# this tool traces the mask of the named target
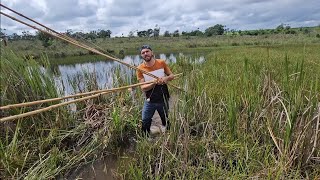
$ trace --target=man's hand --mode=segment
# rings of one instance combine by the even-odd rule
[[[162,77],[157,80],[157,85],[162,85],[166,83],[168,81],[164,80],[167,78],[164,77]]]
[[[162,77],[158,79],[157,84],[160,85],[166,84],[173,79],[173,74],[171,78],[171,74],[170,76]]]
[[[140,86],[143,91],[147,91],[153,88],[154,88],[154,87],[157,83],[157,81],[155,80],[152,82],[154,83],[146,84]],[[145,82],[145,80],[144,79],[140,79],[139,82],[142,83],[140,82]]]

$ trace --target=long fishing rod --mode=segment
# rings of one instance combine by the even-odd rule
[[[103,56],[120,63],[126,66],[139,71],[152,77],[156,79],[158,79],[160,78],[148,72],[138,68],[134,66],[124,62],[117,58],[115,58],[99,51],[86,45],[75,40],[74,39],[57,32],[52,29],[41,24],[33,20],[30,20],[33,22],[41,26],[46,28],[46,30],[43,30],[37,27],[33,26],[14,17],[2,12],[0,12],[0,14],[4,15],[5,16],[32,28],[38,30],[42,32],[50,35],[68,42],[79,47],[83,48],[95,53]],[[12,11],[12,12],[16,13],[21,16],[29,20],[32,18],[27,18],[27,17],[21,14],[16,12],[17,11]],[[181,88],[176,86],[172,84],[168,84],[177,89],[183,91]],[[0,7],[1,6],[11,11],[12,10],[9,8],[8,8],[0,3]]]
[[[40,100],[29,102],[20,103],[7,105],[6,106],[2,106],[1,105],[0,110],[4,110],[14,108],[30,106],[39,104],[51,102],[67,99],[79,97],[89,95],[100,93],[108,91],[110,91],[114,92],[116,90],[104,89],[103,90],[99,90],[82,93],[80,93],[63,97]],[[136,84],[137,85],[151,84],[149,83],[151,82],[145,82]],[[182,75],[182,73],[180,73],[175,75],[174,74],[175,79]]]
[[[51,110],[51,109],[55,108],[69,104],[86,100],[98,97],[102,95],[107,94],[118,91],[127,89],[132,87],[136,87],[141,85],[155,83],[156,81],[157,80],[153,80],[151,81],[150,81],[134,84],[117,88],[108,89],[106,90],[100,91],[100,93],[96,93],[90,96],[85,97],[69,101],[53,105],[40,109],[32,111],[25,113],[20,114],[2,118],[1,117],[0,122],[3,122],[16,119],[25,117],[37,114],[42,112]]]

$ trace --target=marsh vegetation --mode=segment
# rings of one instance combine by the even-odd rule
[[[320,142],[319,138],[320,118],[320,38],[296,35],[279,35],[270,37],[261,36],[255,37],[219,37],[186,39],[182,38],[165,38],[157,40],[142,38],[127,39],[121,38],[97,42],[102,48],[109,49],[116,47],[115,51],[124,49],[128,52],[135,52],[136,48],[145,43],[153,45],[157,52],[181,51],[196,53],[206,51],[205,62],[196,64],[192,58],[180,56],[170,65],[174,73],[184,73],[183,78],[177,79],[174,83],[184,88],[186,92],[170,89],[177,98],[170,112],[171,129],[151,143],[141,136],[140,131],[141,108],[143,98],[141,92],[137,89],[136,101],[132,101],[131,94],[126,90],[79,103],[77,103],[77,111],[71,111],[64,106],[44,113],[8,122],[1,122],[0,152],[1,158],[0,175],[1,179],[42,179],[67,177],[77,168],[111,154],[117,155],[119,164],[114,176],[120,179],[223,179],[227,178],[238,179],[256,178],[261,179],[316,179],[320,177]],[[61,48],[57,44],[56,49],[43,50],[21,42],[13,47],[1,47],[1,106],[10,104],[62,96],[56,88],[50,66],[55,53],[63,53],[67,56],[76,55],[74,47]],[[80,91],[90,91],[98,89],[95,75],[89,73],[82,77],[86,87]],[[1,110],[1,117],[17,114],[40,108],[40,105],[6,111]],[[119,87],[130,83],[120,78],[123,74],[116,68],[113,73],[115,85]],[[134,151],[128,155],[122,151],[129,143],[134,143]],[[24,54],[37,53],[38,58],[25,60]],[[41,104],[43,108],[53,103]],[[80,82],[74,81],[74,89]]]

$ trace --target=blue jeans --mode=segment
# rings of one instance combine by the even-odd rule
[[[149,134],[150,132],[150,128],[152,120],[152,118],[155,112],[155,110],[157,110],[160,116],[162,123],[163,126],[166,126],[167,124],[167,128],[169,128],[168,113],[169,106],[168,102],[165,101],[164,103],[151,103],[145,100],[142,112],[142,131],[145,133]]]

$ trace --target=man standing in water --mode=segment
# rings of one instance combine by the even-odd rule
[[[144,62],[139,65],[138,68],[146,71],[158,77],[159,77],[158,82],[151,84],[141,85],[141,90],[145,93],[146,99],[144,103],[142,114],[142,132],[149,134],[150,132],[150,128],[153,116],[156,109],[160,116],[162,123],[161,131],[164,132],[168,127],[169,129],[168,114],[169,105],[168,102],[170,97],[168,89],[167,82],[173,80],[174,76],[170,69],[163,59],[155,59],[152,49],[149,45],[143,45],[140,49],[140,54],[144,61]],[[143,82],[153,80],[153,78],[137,70],[137,77],[139,82]]]

